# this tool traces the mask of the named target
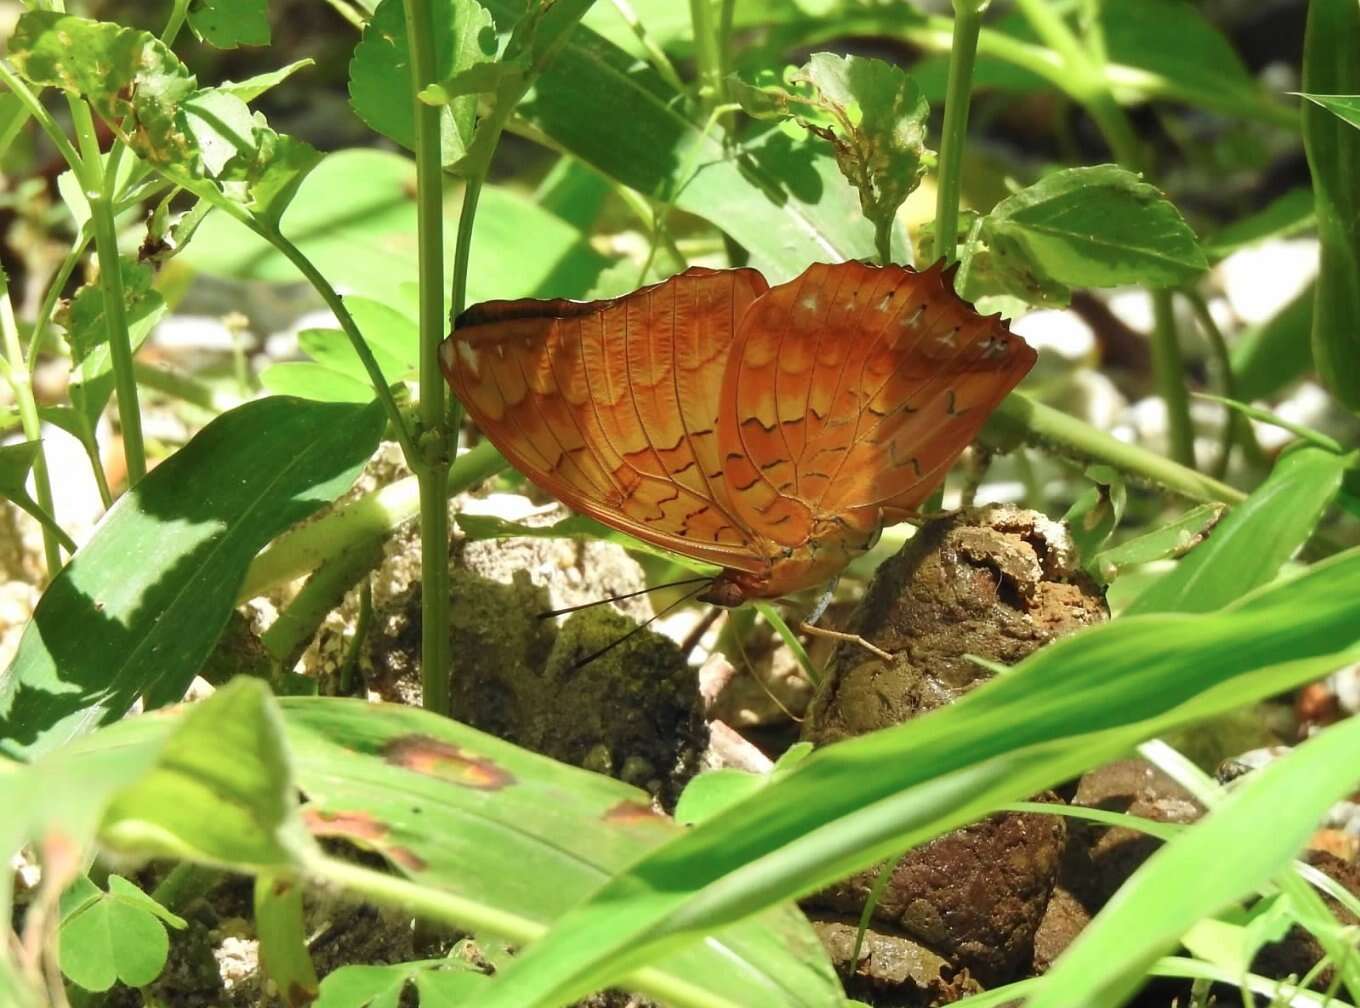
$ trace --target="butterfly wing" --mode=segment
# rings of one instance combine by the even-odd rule
[[[1032,366],[1036,354],[997,319],[981,317],[952,291],[952,278],[938,266],[920,273],[904,267],[876,267],[850,262],[812,266],[795,280],[772,288],[755,300],[740,323],[724,385],[719,429],[733,511],[756,533],[793,547],[807,539],[818,516],[835,516],[862,527],[882,509],[887,518],[898,521],[928,497],[989,414]]]
[[[767,285],[758,272],[745,269],[719,271],[696,268],[618,299],[590,302],[524,300],[488,302],[468,310],[441,348],[441,361],[449,383],[478,426],[517,469],[572,508],[655,545],[735,570],[760,571],[766,563],[742,522],[733,514],[725,491],[716,428],[723,374],[738,318]]]

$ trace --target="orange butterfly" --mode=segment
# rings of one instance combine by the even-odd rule
[[[440,349],[445,377],[478,426],[518,470],[574,509],[651,544],[724,568],[699,598],[721,606],[781,596],[825,582],[876,541],[882,527],[907,519],[929,497],[992,410],[1032,367],[1036,353],[997,317],[982,317],[952,291],[953,271],[846,263],[812,265],[799,278],[773,287],[749,267],[718,270],[697,267],[619,298],[592,302],[526,300],[485,302],[466,311]]]

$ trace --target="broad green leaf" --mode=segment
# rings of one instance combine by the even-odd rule
[[[304,182],[290,208],[287,230],[304,252],[337,288],[395,307],[413,306],[418,264],[414,166],[407,157],[378,150],[347,150],[328,155]],[[472,245],[469,302],[498,297],[580,297],[590,290],[607,261],[588,245],[582,233],[519,195],[490,184],[483,191]],[[213,213],[180,258],[201,271],[285,283],[301,279],[295,267],[266,242],[223,213]],[[451,270],[455,228],[446,228],[446,270]],[[456,197],[448,213],[456,215]]]
[[[270,30],[266,0],[191,0],[187,18],[190,29],[199,40],[218,49],[231,49],[240,46],[267,46],[270,42]]]
[[[1182,555],[1202,540],[1217,523],[1227,508],[1222,504],[1202,504],[1187,511],[1178,518],[1145,534],[1100,551],[1095,557],[1095,567],[1107,583],[1114,580],[1126,568]]]
[[[115,849],[142,855],[173,857],[250,872],[293,866],[310,843],[297,815],[297,799],[277,705],[264,681],[240,676],[205,701],[188,706],[170,733],[150,771],[115,796],[105,811],[99,832],[103,842]]]
[[[1285,586],[1270,586],[1224,612],[1196,615],[1160,615],[1121,619],[1056,640],[1001,676],[954,703],[899,726],[821,748],[785,777],[641,859],[569,913],[498,976],[478,1008],[521,1008],[560,1003],[608,985],[661,952],[687,947],[713,930],[781,900],[810,891],[1072,775],[1178,725],[1221,713],[1345,664],[1360,653],[1360,549],[1321,562]],[[1215,878],[1232,879],[1236,858],[1253,859],[1255,844],[1221,843],[1214,849]],[[1089,1003],[1071,996],[1064,1004]]]
[[[403,0],[382,0],[368,24],[350,64],[349,94],[352,106],[361,119],[378,132],[409,150],[414,149],[415,132],[406,26]],[[436,77],[442,80],[495,58],[498,40],[492,18],[476,0],[437,0],[429,6],[432,17]],[[441,160],[446,166],[462,158],[471,140],[476,107],[476,97],[471,92],[451,100],[441,114]]]
[[[1360,95],[1322,95],[1299,92],[1299,96],[1327,110],[1344,122],[1360,130]]]
[[[147,32],[49,11],[30,11],[22,15],[10,43],[10,56],[21,73],[33,83],[52,86],[82,97],[135,152],[173,182],[214,203],[231,203],[247,210],[267,226],[276,227],[293,193],[321,155],[307,144],[273,131],[229,90],[199,89],[195,78],[168,47]]]
[[[670,819],[652,812],[647,794],[618,781],[555,762],[454,722],[411,708],[346,701],[282,700],[299,786],[310,800],[303,815],[316,836],[343,838],[380,853],[414,881],[548,925],[644,852],[683,834]],[[792,907],[781,907],[715,935],[708,941],[656,965],[705,993],[714,1008],[748,1008],[753,1005],[839,1007],[839,987],[807,922]]]
[[[776,129],[755,137],[735,150],[726,149],[718,131],[704,132],[704,116],[692,111],[655,73],[584,27],[577,27],[517,111],[533,129],[596,170],[658,202],[668,202],[713,223],[751,252],[752,262],[773,282],[790,279],[810,263],[869,257],[874,253],[872,228],[858,211],[856,195],[816,140],[796,142]],[[524,0],[487,0],[486,5],[505,31],[525,10]]]
[[[109,878],[110,892],[106,895],[82,877],[77,890],[81,895],[79,905],[63,917],[59,932],[61,971],[73,982],[88,991],[106,991],[119,981],[131,987],[145,986],[157,978],[165,966],[169,949],[169,942],[164,923],[142,903],[122,897],[130,887],[149,900],[126,879],[114,875]]]
[[[1157,612],[1207,612],[1217,609],[1275,577],[1282,564],[1289,559],[1313,532],[1322,513],[1336,495],[1344,472],[1354,460],[1307,444],[1283,455],[1266,481],[1245,501],[1235,506],[1204,541],[1179,561],[1175,568],[1137,597],[1125,611],[1125,616]]]
[[[111,369],[111,359],[107,348],[108,328],[105,316],[105,300],[103,290],[97,281],[79,288],[67,307],[57,314],[56,319],[66,330],[74,366],[85,364],[96,349],[104,348],[98,359],[88,360],[89,366],[81,369],[82,378],[87,382]],[[165,302],[160,293],[151,287],[155,272],[148,266],[129,259],[121,259],[120,264],[128,329],[134,348],[143,341],[165,310]]]
[[[562,156],[540,184],[535,194],[535,200],[538,205],[585,233],[591,233],[610,190],[609,182],[598,173],[570,156]]]
[[[269,365],[260,374],[261,385],[270,392],[320,402],[365,404],[375,401],[375,391],[366,376],[360,379],[322,364],[310,362],[285,362]]]
[[[0,751],[15,757],[33,757],[124,713],[139,694],[155,706],[178,699],[210,651],[228,617],[247,566],[261,547],[284,529],[311,514],[348,488],[377,444],[385,420],[380,408],[315,404],[281,397],[252,401],[217,418],[108,510],[96,533],[48,587],[21,639],[16,657],[0,679]]]
[[[419,360],[419,330],[414,318],[382,303],[362,297],[346,296],[344,301],[367,343],[382,364],[386,360],[397,376],[417,368]]]
[[[364,384],[368,384],[368,374],[344,331],[337,329],[307,329],[298,334],[299,348],[317,364]],[[389,384],[397,382],[414,371],[414,363],[395,357],[382,347],[373,345],[372,341],[367,341],[383,375]]]
[[[398,1008],[403,991],[409,986],[415,986],[422,996],[421,1008],[437,1008],[441,1005],[466,1003],[461,999],[474,997],[488,978],[452,960],[429,959],[386,965],[353,965],[343,966],[327,975],[320,985],[320,996],[313,1008]]]
[[[1360,369],[1354,365],[1360,358],[1360,329],[1354,322],[1360,315],[1360,195],[1355,186],[1355,165],[1360,162],[1360,134],[1351,123],[1338,118],[1335,108],[1308,101],[1301,107],[1304,144],[1312,178],[1320,251],[1311,343],[1314,364],[1323,382],[1343,405],[1360,412]],[[1355,59],[1360,42],[1360,7],[1345,0],[1312,0],[1308,6],[1302,77],[1303,91],[1311,95],[1345,96],[1360,93],[1360,60]]]
[[[887,230],[901,204],[919,184],[930,152],[924,147],[928,105],[913,80],[894,64],[867,57],[815,53],[804,67],[788,77],[793,87],[743,88],[739,97],[747,111],[762,118],[774,114],[788,115],[813,134],[830,143],[843,176],[858,190],[863,214],[877,226]]]
[[[1157,89],[1185,95],[1216,95],[1225,101],[1258,90],[1231,41],[1189,0],[1102,0],[1098,12],[1109,63],[1135,68],[1160,79]],[[1141,93],[1134,88],[1120,88],[1116,83],[1116,91],[1123,100],[1137,100]]]
[[[1156,851],[1054,965],[1037,995],[1027,1001],[1028,1008],[1057,1008],[1075,1003],[1119,1004],[1142,982],[1148,965],[1198,920],[1250,894],[1280,872],[1306,843],[1330,805],[1353,791],[1358,779],[1352,756],[1360,742],[1360,719],[1348,719],[1320,733],[1250,777],[1193,829],[1186,831]]]
[[[684,825],[692,825],[710,818],[726,808],[748,797],[772,780],[790,771],[811,753],[811,743],[799,742],[785,752],[768,774],[755,773],[727,768],[701,773],[687,784],[676,805],[675,820]]]
[[[984,219],[983,236],[997,257],[1016,256],[1036,267],[1047,278],[1073,287],[1105,287],[1136,283],[1166,287],[1190,280],[1208,267],[1194,234],[1175,208],[1156,188],[1143,182],[1135,174],[1114,165],[1060,170],[1001,202]]]

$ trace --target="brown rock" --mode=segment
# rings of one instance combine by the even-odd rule
[[[887,663],[854,644],[841,644],[809,712],[803,738],[822,744],[897,724],[950,702],[986,681],[991,674],[963,656],[970,654],[1011,665],[1053,638],[1108,616],[1102,592],[1079,568],[1066,529],[1036,513],[1007,506],[989,506],[926,524],[899,554],[881,566],[847,629],[894,655]],[[957,978],[989,985],[1005,982],[1030,963],[1034,937],[1057,875],[1065,828],[1059,816],[1002,813],[935,839],[900,859],[873,915],[876,958],[890,957],[884,946],[901,942],[899,960],[921,965],[925,952],[939,960],[924,981],[919,968],[886,1004],[945,1004],[962,994]],[[858,915],[877,875],[873,870],[847,880],[805,901],[811,911],[851,920]],[[891,983],[887,974],[871,977],[878,989]]]

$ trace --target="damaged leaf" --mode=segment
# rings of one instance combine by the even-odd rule
[[[190,29],[199,40],[218,49],[231,49],[240,46],[267,46],[271,41],[266,0],[192,0],[187,13],[187,19]]]
[[[919,184],[932,153],[925,146],[928,104],[914,81],[897,66],[874,58],[815,52],[804,67],[787,75],[784,83],[749,84],[734,78],[731,83],[734,95],[749,114],[762,119],[790,119],[830,144],[842,174],[859,192],[862,212],[876,226],[880,253],[886,263],[886,238],[897,210]]]
[[[1099,576],[1099,569],[1096,563],[1097,550],[1106,542],[1121,520],[1127,499],[1127,489],[1121,474],[1109,465],[1090,465],[1084,474],[1092,483],[1074,502],[1062,519],[1078,552],[1084,570]]]
[[[174,183],[216,204],[234,204],[268,227],[276,227],[296,188],[321,156],[311,145],[272,131],[262,116],[251,112],[241,98],[227,89],[199,88],[196,79],[166,45],[147,32],[50,11],[29,11],[22,16],[10,41],[10,57],[19,71],[31,83],[55,87],[83,98],[133,151]]]

